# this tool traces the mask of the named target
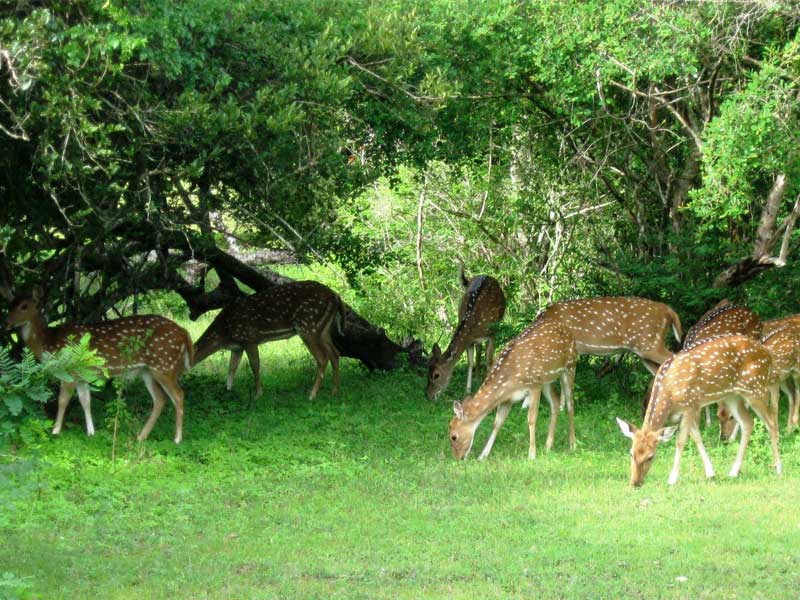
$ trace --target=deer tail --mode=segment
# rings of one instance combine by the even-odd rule
[[[671,323],[674,334],[678,342],[681,342],[683,338],[683,335],[680,318],[677,314],[671,307],[667,306],[667,310]]]
[[[189,371],[193,367],[195,363],[195,349],[190,334],[187,332],[185,332],[185,336],[183,354],[183,358],[185,371]]]
[[[336,328],[337,333],[340,335],[344,335],[344,328],[346,319],[347,307],[339,295],[335,293],[335,313],[333,318]]]
[[[466,291],[469,285],[469,281],[465,274],[464,269],[464,264],[462,260],[458,258],[458,277],[460,282],[462,286]]]

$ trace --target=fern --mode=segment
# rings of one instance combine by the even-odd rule
[[[107,375],[104,366],[104,362],[89,345],[90,340],[88,333],[77,342],[71,341],[61,350],[46,359],[43,363],[39,363],[30,351],[26,349],[18,363],[14,361],[8,348],[0,346],[0,438],[18,440],[20,436],[20,427],[26,419],[43,419],[42,405],[52,398],[54,394],[50,383],[54,380],[70,382],[78,380],[86,381],[93,387]]]

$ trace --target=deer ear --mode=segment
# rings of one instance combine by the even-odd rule
[[[453,405],[453,409],[456,416],[459,420],[464,420],[465,417],[462,404],[458,401],[454,401]]]
[[[434,360],[438,360],[441,356],[441,350],[438,344],[439,343],[435,343],[432,349],[432,357]]]
[[[659,442],[667,442],[673,437],[679,426],[675,424],[675,426],[666,427],[662,429],[659,438]]]
[[[32,298],[38,303],[42,301],[44,297],[44,290],[40,285],[36,285],[32,291]]]
[[[635,434],[638,430],[634,425],[616,416],[616,421],[622,432],[624,436],[630,439],[633,439]]]

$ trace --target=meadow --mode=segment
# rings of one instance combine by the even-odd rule
[[[643,488],[628,487],[628,443],[613,421],[617,415],[639,422],[639,403],[648,378],[643,368],[631,359],[606,378],[597,379],[597,362],[580,361],[576,391],[577,450],[567,451],[566,419],[560,419],[555,447],[534,461],[526,460],[528,436],[524,411],[514,408],[488,460],[474,460],[491,427],[491,415],[479,429],[471,458],[457,463],[450,454],[446,427],[466,379],[462,365],[442,400],[434,405],[423,398],[424,379],[412,370],[370,374],[353,360],[344,360],[340,395],[332,396],[328,376],[316,401],[306,399],[313,376],[312,360],[297,339],[261,346],[264,396],[254,399],[252,375],[244,364],[230,393],[223,388],[228,353],[218,353],[183,379],[188,394],[183,444],[171,443],[174,413],[168,406],[146,443],[135,442],[135,433],[149,411],[149,399],[141,383],[129,384],[112,461],[113,415],[99,393],[93,407],[98,434],[88,439],[77,401],[71,407],[64,433],[0,458],[0,598],[452,598],[567,597],[764,598],[793,596],[800,585],[797,506],[800,501],[800,449],[796,436],[781,436],[785,473],[780,479],[771,469],[767,436],[758,424],[739,480],[725,478],[736,448],[717,442],[714,426],[703,432],[719,477],[706,482],[696,450],[687,444],[680,483],[672,489],[665,484],[675,446],[663,446]],[[543,447],[549,408],[543,402],[538,435]]]

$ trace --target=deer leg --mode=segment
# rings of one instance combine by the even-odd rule
[[[691,428],[696,426],[698,415],[688,411],[682,416],[676,444],[676,448],[673,466],[668,479],[668,485],[672,486],[677,483],[679,476],[680,463],[683,450],[685,446]]]
[[[95,433],[91,412],[91,395],[88,383],[84,382],[78,382],[76,385],[77,393],[79,401],[83,409],[86,423],[87,435],[93,436]]]
[[[309,399],[313,400],[317,394],[320,388],[326,366],[329,359],[319,338],[310,336],[305,337],[300,336],[317,363],[317,367],[316,378],[310,392]]]
[[[164,392],[161,387],[154,379],[154,374],[151,372],[146,372],[142,374],[142,378],[153,401],[153,407],[149,416],[142,429],[136,439],[141,442],[147,438],[154,425],[161,413],[165,404]]]
[[[708,428],[710,426],[712,421],[710,408],[707,404],[704,409],[705,413],[705,423]]]
[[[643,352],[637,354],[642,361],[645,367],[654,375],[656,374],[661,364],[673,356],[673,353],[669,350],[662,343],[660,347],[657,347],[647,351]]]
[[[765,402],[763,398],[756,402],[751,399],[751,405],[753,409],[759,417],[766,425],[770,436],[774,465],[777,475],[782,475],[782,465],[778,445],[778,423],[775,408],[777,404],[777,398],[779,394],[779,386],[776,384],[768,387],[768,396],[769,400]]]
[[[786,430],[787,434],[791,433],[792,429],[793,403],[794,404],[793,390],[789,387],[789,380],[788,378],[780,383],[780,390],[786,395],[788,403]]]
[[[474,369],[477,371],[482,361],[482,354],[483,344],[477,341],[474,345],[475,350],[474,365]]]
[[[529,428],[529,436],[530,438],[528,459],[536,459],[536,424],[538,413],[540,396],[541,394],[541,387],[536,386],[529,389],[529,399],[530,401],[528,409],[527,417]]]
[[[54,427],[52,431],[52,435],[58,435],[62,429],[65,412],[70,402],[75,389],[75,383],[62,382],[60,387],[58,399],[58,411]]]
[[[226,388],[229,392],[233,386],[234,377],[237,370],[242,357],[243,349],[231,350],[228,375],[227,377]]]
[[[260,397],[262,390],[260,374],[260,358],[258,346],[257,344],[246,345],[244,349],[247,355],[249,364],[255,381],[255,397]]]
[[[560,408],[560,397],[553,394],[552,384],[548,383],[543,386],[543,390],[546,398],[550,406],[550,419],[548,429],[548,433],[546,441],[546,450],[550,451],[553,445],[558,415]]]
[[[660,363],[655,363],[651,361],[640,356],[641,360],[644,365],[652,375],[655,375],[659,369]]]
[[[574,403],[573,390],[575,373],[573,369],[563,371],[561,378],[561,383],[562,405],[566,404],[568,416],[569,432],[569,446],[570,450],[574,450],[576,445],[576,439],[574,427]]]
[[[475,362],[475,350],[476,344],[469,344],[466,349],[467,359],[468,363],[468,367],[466,389],[467,394],[471,393],[472,374]]]
[[[479,460],[485,459],[490,453],[499,431],[509,414],[512,402],[508,401],[499,405],[496,410],[493,428],[489,438],[478,459]]]
[[[489,336],[487,340],[486,349],[486,359],[487,373],[491,368],[494,362],[495,340],[493,336]]]
[[[167,394],[172,402],[174,406],[176,414],[176,428],[174,440],[176,444],[181,442],[184,411],[184,407],[185,393],[178,380],[178,376],[174,374],[166,374],[154,372],[153,377]],[[163,406],[163,395],[162,397],[162,408]]]
[[[331,336],[331,328],[334,324],[332,323],[323,333],[322,340],[324,344],[326,352],[331,364],[333,375],[333,387],[332,392],[335,396],[338,392],[340,383],[340,378],[339,363],[340,355],[335,345]]]
[[[736,458],[728,474],[729,477],[737,477],[740,471],[742,466],[746,448],[752,432],[754,421],[745,404],[744,400],[740,398],[736,400],[727,402],[728,406],[741,429],[741,434],[740,443]]]
[[[704,466],[705,474],[707,478],[714,478],[714,469],[703,443],[703,441],[699,429],[695,421],[689,432],[697,448]]]
[[[797,428],[800,423],[800,374],[794,372],[792,376],[794,392],[793,397],[792,420],[793,429]]]

